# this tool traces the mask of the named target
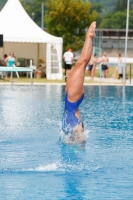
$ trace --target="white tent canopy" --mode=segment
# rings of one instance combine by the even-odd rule
[[[63,41],[61,37],[56,37],[52,35],[51,35],[44,31],[31,19],[22,6],[19,0],[8,0],[4,7],[0,13],[0,34],[3,34],[4,42],[3,54],[4,53],[8,53],[4,51],[14,51],[16,56],[22,57],[27,56],[29,55],[28,59],[29,58],[33,57],[34,61],[37,66],[37,61],[40,56],[46,60],[46,74],[48,79],[61,79],[62,77],[62,45]],[[13,50],[15,49],[16,51]]]

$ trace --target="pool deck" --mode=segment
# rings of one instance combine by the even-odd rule
[[[101,78],[101,81],[100,78],[95,77],[93,81],[90,77],[85,77],[85,80],[84,85],[116,85],[120,86],[122,85],[133,86],[133,79],[131,80],[131,84],[129,79],[127,79],[125,84],[123,84],[123,80],[121,79],[105,78]],[[61,82],[57,80],[50,80],[52,81],[48,80],[49,81],[45,80],[44,82],[42,77],[39,81],[35,79],[33,79],[33,85],[65,85],[66,83],[62,81]],[[19,81],[16,81],[14,77],[14,80],[13,85],[30,85],[29,80],[28,78],[27,80],[25,79],[24,81],[20,79]],[[0,85],[11,85],[11,81],[9,79],[8,81],[4,80],[1,79],[0,81]]]

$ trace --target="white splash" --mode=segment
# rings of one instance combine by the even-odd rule
[[[44,165],[40,165],[34,168],[31,168],[27,170],[29,171],[43,172],[56,171],[61,167],[61,164],[57,162],[58,163],[53,163]]]
[[[35,168],[35,171],[42,171],[40,172],[47,171],[56,171],[58,168],[57,163],[53,163],[51,164],[45,165],[41,165]]]
[[[61,136],[61,140],[63,143],[70,144],[82,144],[87,142],[88,136],[91,131],[92,130],[88,130],[84,131],[84,133],[80,134],[80,138],[78,135],[73,136],[72,134],[68,134],[66,135],[62,130],[60,134]]]

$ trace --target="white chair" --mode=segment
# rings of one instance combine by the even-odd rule
[[[4,78],[3,73],[4,72],[0,72],[0,75],[2,79]]]
[[[15,71],[18,81],[20,77],[19,78],[19,74],[20,73],[16,72]],[[14,64],[13,67],[16,67]]]
[[[37,66],[33,65],[32,64],[29,68],[33,69],[33,76],[35,79],[36,75],[36,70]],[[27,72],[27,79],[30,74],[30,72]]]

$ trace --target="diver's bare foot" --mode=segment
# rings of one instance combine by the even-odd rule
[[[92,38],[96,35],[95,32],[96,26],[96,22],[92,22],[88,30],[87,35],[88,36]]]

